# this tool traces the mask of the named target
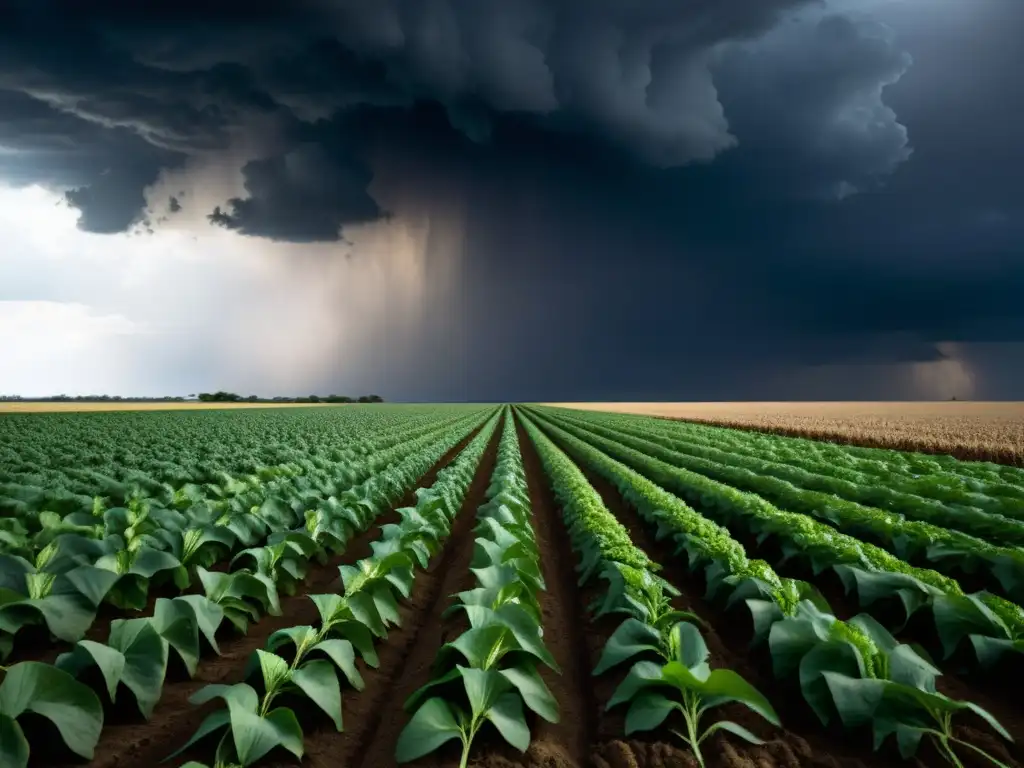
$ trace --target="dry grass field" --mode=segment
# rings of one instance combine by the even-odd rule
[[[984,460],[1020,466],[1024,465],[1024,402],[951,402],[789,402],[681,403],[549,403],[554,406],[641,414],[745,428],[781,434],[867,446],[947,454],[969,460]]]
[[[176,410],[239,409],[277,407],[320,407],[339,404],[317,403],[236,403],[194,402],[54,402],[9,401],[0,403],[0,413],[18,412],[27,413],[62,412],[97,411],[131,411]]]

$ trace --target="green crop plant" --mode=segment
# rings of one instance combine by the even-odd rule
[[[699,764],[704,765],[701,743],[718,729],[759,744],[759,738],[732,721],[719,721],[702,730],[701,720],[710,709],[726,703],[742,703],[777,726],[779,719],[767,699],[735,672],[725,669],[711,670],[707,662],[708,650],[696,625],[701,620],[692,613],[673,610],[669,599],[679,593],[666,582],[652,573],[655,564],[640,568],[615,563],[612,567],[629,576],[622,587],[609,579],[608,597],[622,588],[627,600],[616,599],[617,612],[631,614],[610,637],[592,674],[601,675],[637,657],[656,657],[659,661],[637,660],[606,706],[610,708],[627,703],[626,734],[660,727],[674,711],[682,717],[686,732],[672,731],[692,749]],[[585,530],[591,521],[595,532],[626,530],[607,511],[582,473],[528,417],[522,420],[549,474],[557,498],[568,500],[567,487],[594,500],[589,508],[572,510],[571,503],[562,509],[564,515]],[[630,543],[631,553],[612,547],[605,549],[607,556],[628,557],[630,563],[650,562],[646,555]],[[577,537],[573,547],[582,558],[587,558],[588,537]],[[604,614],[608,598],[590,607],[594,617]],[[742,555],[742,547],[733,553]]]
[[[809,520],[823,520],[831,533],[836,525],[853,534],[871,538],[881,544],[868,555],[873,560],[904,558],[925,561],[941,570],[963,573],[981,573],[988,581],[991,588],[1014,600],[1024,600],[1024,552],[1015,547],[997,546],[972,536],[924,522],[905,519],[901,514],[867,507],[824,492],[799,488],[786,480],[759,474],[741,465],[735,466],[673,451],[654,442],[591,424],[582,427],[570,420],[560,416],[553,419],[571,433],[600,447],[611,443],[618,449],[632,450],[645,457],[651,468],[663,466],[672,468],[669,472],[695,474],[728,486],[733,493],[748,491],[757,495],[761,501],[779,505],[793,515],[802,515]],[[954,578],[921,568],[916,568],[913,575],[947,592],[963,593]],[[897,557],[883,558],[891,550]],[[1016,526],[1016,521],[1007,521],[1006,526]]]
[[[616,441],[569,426],[562,430],[544,416],[546,428],[600,469],[602,450],[608,452],[604,464],[612,455],[649,480],[675,492],[737,528],[745,528],[761,541],[773,536],[778,540],[786,560],[805,560],[815,572],[832,567],[850,592],[856,593],[862,607],[884,598],[899,599],[906,619],[919,610],[930,610],[948,656],[963,637],[970,635],[980,666],[989,668],[1003,654],[1024,651],[1019,641],[1024,635],[1024,619],[1018,606],[994,595],[979,593],[968,601],[956,581],[930,570],[913,567],[879,548],[842,533],[803,514],[782,511],[762,499],[685,469],[680,469]],[[779,613],[762,602],[752,605],[761,637]],[[756,597],[743,591],[743,598]]]
[[[52,722],[68,749],[87,760],[92,759],[103,725],[103,708],[95,693],[68,673],[50,665],[26,661],[0,669],[3,679],[0,685],[0,762],[7,768],[27,768],[31,749],[17,718],[27,713],[41,716]]]
[[[876,750],[891,735],[895,735],[900,753],[905,758],[913,757],[924,737],[932,739],[945,759],[958,768],[963,765],[953,748],[958,745],[981,755],[994,765],[1003,766],[1001,762],[978,747],[956,738],[952,731],[952,719],[958,713],[971,712],[984,720],[1000,735],[1008,740],[1013,739],[993,715],[972,702],[955,700],[936,691],[935,679],[941,674],[921,648],[897,642],[877,621],[864,613],[844,623],[804,602],[795,616],[785,618],[772,626],[769,642],[776,677],[798,677],[803,696],[824,724],[837,715],[845,727],[872,725]]]
[[[445,615],[460,611],[467,616],[470,628],[438,650],[431,681],[412,694],[404,708],[413,715],[398,738],[395,755],[398,763],[413,761],[458,738],[462,745],[460,768],[467,767],[474,740],[484,724],[489,721],[507,742],[523,753],[529,747],[531,736],[523,705],[550,722],[559,722],[557,703],[536,669],[539,663],[559,670],[544,644],[538,593],[545,588],[532,526],[525,475],[511,414],[507,413],[499,446],[497,463],[487,491],[488,501],[478,509],[473,558],[470,567],[478,586],[460,593]]]
[[[702,727],[702,719],[715,707],[733,703],[744,705],[775,726],[780,724],[778,716],[766,698],[734,671],[726,669],[711,669],[708,663],[709,651],[697,627],[682,621],[670,630],[670,660],[663,664],[641,660],[634,664],[607,704],[608,709],[628,703],[625,725],[626,735],[659,727],[674,713],[680,714],[686,731],[671,729],[673,733],[691,748],[700,766],[706,765],[700,744],[717,731],[723,730],[752,743],[759,744],[763,741],[740,724],[727,720],[719,720],[707,727]]]
[[[267,649],[257,651],[250,660],[247,677],[260,671],[263,695],[247,683],[205,686],[189,700],[197,706],[221,698],[227,706],[210,714],[189,741],[170,757],[178,754],[209,735],[222,734],[215,752],[215,768],[252,765],[278,746],[301,758],[304,751],[302,729],[292,709],[272,705],[283,693],[302,694],[323,711],[341,732],[341,688],[335,669],[342,671],[350,686],[359,691],[364,685],[354,663],[356,650],[370,666],[378,665],[373,638],[386,638],[388,627],[400,622],[398,599],[410,597],[416,566],[425,567],[447,536],[501,412],[497,410],[451,465],[441,470],[430,489],[417,489],[417,506],[397,510],[402,522],[381,526],[381,538],[370,545],[374,553],[352,566],[339,566],[343,594],[310,595],[322,618],[319,629],[305,624],[276,632],[268,640]],[[402,494],[404,488],[385,486],[387,496]],[[279,654],[291,648],[291,662]]]

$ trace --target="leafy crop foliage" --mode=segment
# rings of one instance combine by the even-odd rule
[[[818,592],[805,583],[780,579],[766,562],[747,561],[742,547],[730,538],[728,530],[712,523],[654,483],[665,478],[706,509],[719,510],[719,498],[744,499],[748,508],[761,510],[762,519],[786,517],[791,531],[799,531],[801,516],[776,510],[756,497],[748,498],[714,481],[665,464],[597,431],[571,426],[578,420],[554,418],[543,412],[539,422],[582,463],[612,481],[647,521],[657,527],[659,537],[672,536],[693,566],[705,565],[710,597],[728,591],[727,606],[743,599],[752,614],[756,642],[767,637],[776,678],[799,680],[802,696],[823,724],[837,718],[847,727],[872,725],[876,750],[893,734],[903,757],[914,756],[923,738],[931,738],[950,765],[962,765],[953,745],[972,751],[996,765],[1002,764],[988,752],[953,735],[953,717],[968,711],[980,717],[1005,739],[1011,737],[993,715],[972,702],[955,700],[936,691],[935,680],[941,673],[923,648],[899,642],[869,614],[860,614],[846,623],[835,618]],[[931,590],[937,625],[945,634],[944,642],[953,644],[974,628],[1004,620],[989,608],[986,596],[964,596],[953,582],[946,593],[934,584],[914,578],[915,570],[897,561],[891,571],[876,570],[874,562],[864,556],[834,566],[850,586],[859,579],[861,599],[872,590],[894,589],[908,606],[915,606],[911,583]],[[615,704],[631,701],[638,709],[631,723],[661,723],[677,703],[688,712],[686,742],[700,744],[701,734],[694,724],[703,710],[685,686],[694,680],[677,667],[668,675],[638,664],[612,700]],[[664,655],[665,643],[635,624],[622,626],[609,643],[599,669],[606,668],[633,654],[656,650]],[[1005,649],[994,636],[980,646],[993,654]],[[683,684],[681,704],[665,697],[665,688],[674,691]],[[688,660],[697,666],[703,661],[700,647],[691,643],[695,649]],[[827,547],[841,535],[821,533],[820,541]],[[807,538],[791,547],[793,554],[803,551],[811,542]],[[878,559],[887,564],[895,560],[885,553]],[[852,547],[866,546],[847,536]],[[936,573],[936,584],[946,584]],[[977,648],[979,637],[971,636]]]
[[[189,674],[194,675],[205,649],[219,654],[217,635],[225,623],[239,633],[267,613],[280,613],[280,595],[297,591],[312,561],[324,562],[392,505],[493,409],[440,410],[386,417],[367,411],[351,420],[345,448],[326,447],[323,459],[255,468],[249,475],[235,477],[218,468],[217,483],[123,482],[110,479],[107,488],[123,506],[107,507],[104,498],[81,495],[77,510],[66,492],[18,486],[19,496],[0,496],[0,503],[17,510],[4,543],[7,552],[0,555],[0,652],[13,653],[20,629],[31,623],[42,624],[59,639],[78,643],[49,666],[26,661],[9,667],[2,690],[41,690],[41,714],[52,719],[70,749],[88,758],[100,734],[103,713],[97,694],[114,702],[127,691],[143,717],[149,718],[160,698],[170,657],[177,656]],[[165,588],[198,588],[201,593],[156,599],[152,616],[113,620],[106,642],[81,639],[103,601],[125,610],[144,606],[150,587],[163,572]],[[3,764],[22,765],[29,748],[15,722],[4,727],[0,750]],[[74,679],[87,669],[98,670],[104,689],[94,692]],[[12,704],[5,714],[13,719],[34,705]],[[229,709],[247,704],[249,700],[231,698]],[[227,571],[207,569],[217,562],[228,563]]]
[[[505,419],[496,466],[488,490],[488,501],[478,511],[472,570],[478,586],[460,594],[449,612],[462,611],[470,627],[454,640],[443,645],[434,663],[434,679],[411,696],[404,706],[413,715],[396,744],[396,758],[399,763],[412,761],[457,738],[462,744],[460,767],[466,768],[475,735],[487,721],[492,724],[507,742],[524,753],[530,745],[530,733],[523,706],[550,722],[559,722],[558,705],[537,670],[538,663],[557,670],[557,666],[544,644],[538,593],[545,588],[531,521],[526,481],[511,413]]]
[[[626,734],[658,728],[672,715],[683,721],[684,730],[671,731],[692,749],[699,764],[705,765],[700,743],[720,729],[756,744],[762,740],[739,724],[722,719],[702,729],[702,721],[710,709],[729,703],[742,704],[777,726],[780,719],[766,698],[734,671],[722,668],[712,670],[708,662],[708,651],[693,614],[674,610],[670,598],[679,593],[654,573],[658,567],[629,541],[628,532],[610,513],[580,470],[529,419],[524,422],[550,478],[556,497],[562,505],[574,546],[580,556],[581,585],[601,573],[610,584],[603,601],[591,607],[594,618],[611,612],[629,615],[608,641],[594,673],[599,676],[629,660],[635,662],[607,705],[608,709],[628,702]]]
[[[380,664],[374,649],[375,640],[387,638],[388,627],[400,623],[399,600],[410,597],[418,568],[426,568],[450,532],[452,523],[501,414],[496,412],[450,466],[441,470],[430,489],[417,489],[417,506],[398,509],[402,522],[381,526],[381,537],[371,545],[373,554],[352,566],[340,566],[343,594],[310,595],[320,615],[320,626],[301,625],[277,631],[268,640],[266,649],[254,653],[247,677],[259,675],[261,694],[251,684],[207,685],[190,699],[197,706],[221,698],[226,707],[210,714],[180,752],[207,736],[221,734],[214,757],[214,768],[243,768],[260,760],[277,746],[301,758],[304,752],[302,727],[292,709],[273,704],[283,693],[304,695],[330,718],[337,730],[342,731],[341,686],[336,670],[341,672],[351,689],[363,689],[363,681],[354,664],[357,652],[370,667]]]

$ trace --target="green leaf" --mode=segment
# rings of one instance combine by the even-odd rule
[[[256,652],[260,666],[266,691],[277,691],[289,677],[289,665],[280,657],[273,653],[258,648]]]
[[[360,691],[364,689],[365,683],[355,664],[355,652],[353,644],[347,640],[337,639],[327,639],[311,647],[310,652],[319,651],[328,656],[343,673],[351,686],[355,689]]]
[[[342,707],[340,687],[333,665],[329,662],[322,660],[312,660],[304,663],[291,673],[291,681],[299,688],[333,720],[338,731],[342,732]]]
[[[679,658],[669,661],[679,661],[689,669],[697,678],[702,679],[706,678],[707,660],[710,654],[705,641],[698,628],[693,624],[686,622],[679,622],[671,629],[671,639],[679,651]]]
[[[403,704],[403,708],[408,712],[415,711],[426,698],[437,689],[461,678],[461,667],[456,666],[439,677],[434,678],[412,693]]]
[[[857,678],[837,672],[823,671],[822,675],[830,691],[836,708],[845,727],[856,727],[871,721],[884,694],[887,683],[881,680],[866,678]]]
[[[118,649],[124,656],[125,661],[121,682],[133,692],[140,711],[147,720],[151,717],[153,708],[160,698],[165,677],[168,657],[168,646],[149,620],[139,619],[112,621],[108,642],[110,646]]]
[[[634,696],[647,688],[669,684],[664,679],[662,673],[662,667],[656,663],[647,661],[641,661],[634,664],[627,676],[618,686],[612,697],[606,705],[606,710],[625,702],[632,700]],[[687,675],[692,676],[687,669]]]
[[[531,736],[523,711],[521,698],[512,692],[506,692],[498,697],[485,713],[485,717],[494,725],[505,740],[511,745],[524,754],[529,747]]]
[[[765,696],[735,671],[727,669],[714,669],[698,690],[706,697],[726,698],[730,701],[741,703],[776,726],[780,725],[778,715]]]
[[[499,672],[495,670],[474,669],[460,666],[459,668],[470,705],[472,716],[477,719],[483,716],[494,704],[497,699],[511,687],[511,683]]]
[[[220,656],[220,651],[216,638],[216,633],[224,618],[223,609],[215,602],[201,595],[187,595],[174,598],[171,602],[176,603],[182,602],[187,603],[192,610],[197,623],[198,631],[203,634],[211,648]],[[157,602],[155,615],[160,613],[161,598]]]
[[[23,662],[10,666],[0,687],[0,715],[16,720],[23,712],[32,712],[48,719],[56,726],[68,748],[85,759],[91,759],[103,725],[103,711],[101,703],[93,691],[67,673],[53,666],[38,662]]]
[[[660,635],[655,629],[634,618],[630,618],[623,622],[608,639],[597,665],[592,674],[597,676],[619,664],[640,654],[651,652],[660,654]]]
[[[998,721],[994,716],[986,710],[972,702],[964,701],[966,707],[983,719],[1000,735],[1005,739],[1012,742],[1014,739],[1009,733]]]
[[[553,695],[532,663],[527,663],[499,670],[502,675],[517,689],[527,707],[549,722],[558,724],[559,720],[558,705]]]
[[[112,702],[116,701],[116,694],[125,666],[125,656],[118,650],[103,644],[88,640],[81,640],[71,652],[62,654],[56,659],[55,666],[76,678],[87,666],[94,664],[98,667],[104,679],[109,697]]]
[[[625,732],[627,736],[639,731],[651,730],[660,726],[674,709],[678,708],[678,704],[656,690],[643,690],[631,700],[625,721]]]
[[[195,675],[200,655],[198,623],[191,606],[187,603],[161,598],[157,602],[151,622],[154,628],[170,647],[174,648],[185,665],[190,677]]]
[[[717,730],[723,730],[731,733],[753,744],[762,744],[765,742],[743,726],[731,721],[718,721],[710,726],[700,738],[705,739]]]
[[[164,761],[169,760],[184,752],[205,737],[223,728],[226,728],[230,723],[230,715],[227,709],[221,709],[213,712],[204,719],[197,730],[184,745],[166,757]]]
[[[833,712],[838,709],[841,717],[843,702],[836,699],[827,680],[822,676],[826,672],[842,674],[853,679],[861,679],[863,674],[860,662],[859,652],[848,642],[839,640],[821,643],[808,652],[800,662],[798,673],[801,689],[805,699],[818,716],[823,724],[827,724]],[[851,713],[856,711],[855,701]]]
[[[400,734],[396,745],[395,758],[398,763],[410,762],[434,751],[449,741],[456,738],[463,739],[463,731],[446,701],[436,697],[428,700],[417,710]]]
[[[504,640],[509,631],[503,626],[499,624],[488,625],[469,629],[453,641],[442,647],[439,656],[443,653],[445,648],[453,648],[459,651],[465,658],[470,666],[480,669],[484,668],[490,655]]]
[[[11,768],[27,768],[30,754],[29,745],[21,728],[14,719],[5,715],[0,715],[0,761]]]

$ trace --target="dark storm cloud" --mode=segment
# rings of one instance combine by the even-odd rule
[[[345,239],[344,227],[392,213],[375,186],[386,168],[388,185],[423,203],[465,201],[468,328],[462,363],[490,382],[467,397],[675,396],[631,383],[645,379],[691,385],[695,397],[737,397],[759,379],[743,366],[925,363],[942,361],[945,341],[1004,343],[1024,339],[1024,302],[1018,301],[1024,190],[1008,170],[1023,162],[1024,103],[1009,61],[1024,4],[1012,0],[977,0],[971,19],[1004,8],[970,35],[921,3],[874,4],[882,20],[858,12],[856,0],[355,0],[246,4],[244,14],[227,3],[36,0],[4,4],[0,22],[0,179],[65,188],[85,230],[119,231],[145,219],[143,191],[164,170],[195,160],[214,164],[239,145],[244,194],[205,212],[212,223],[254,237],[304,243]],[[440,372],[434,397],[459,396]],[[550,389],[517,390],[527,374]],[[528,374],[501,361],[538,360]]]
[[[339,239],[341,225],[371,221],[383,214],[366,189],[373,175],[365,164],[342,149],[331,152],[322,144],[308,143],[293,148],[283,155],[249,162],[243,169],[247,197],[229,200],[225,211],[218,207],[209,216],[210,222],[249,235],[296,242],[330,241]]]
[[[808,0],[702,0],[681,5],[667,0],[514,0],[474,3],[451,1],[251,3],[241,17],[224,6],[193,2],[139,4],[106,0],[85,5],[64,0],[6,5],[0,24],[0,85],[99,128],[128,131],[153,147],[181,155],[209,155],[254,132],[274,133],[275,146],[250,162],[245,173],[251,198],[228,201],[211,220],[250,234],[299,241],[339,238],[341,225],[373,216],[377,207],[359,196],[357,184],[371,179],[355,149],[324,141],[320,174],[334,181],[295,180],[287,158],[310,153],[307,127],[316,120],[338,123],[351,108],[406,106],[429,99],[444,105],[453,129],[484,145],[504,120],[528,118],[536,127],[539,142],[559,133],[590,138],[594,153],[586,162],[599,162],[611,151],[620,151],[656,176],[658,169],[708,161],[750,143],[752,158],[773,158],[764,171],[777,186],[787,183],[778,166],[821,188],[844,191],[891,169],[906,156],[906,134],[877,98],[881,85],[899,77],[907,59],[872,28],[837,18],[791,24],[749,52],[742,43],[762,39],[787,12],[809,6]],[[80,191],[70,200],[96,206],[118,196],[101,189]],[[122,214],[82,216],[83,228],[108,227],[127,218]],[[29,137],[19,136],[6,145],[17,153]],[[141,188],[122,198],[138,204]],[[130,182],[152,179],[152,173],[139,173]],[[757,98],[768,89],[773,95],[767,104]],[[318,204],[310,198],[320,192],[329,198]],[[296,195],[304,204],[287,204]]]

